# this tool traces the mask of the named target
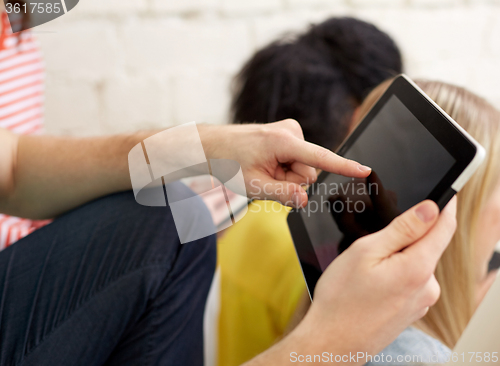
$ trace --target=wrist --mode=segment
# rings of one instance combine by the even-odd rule
[[[323,318],[321,314],[317,314],[313,305],[306,316],[296,329],[290,334],[289,343],[289,357],[293,351],[296,357],[310,355],[313,357],[313,364],[324,362],[328,359],[328,362],[339,363],[349,365],[363,365],[365,361],[364,353],[357,346],[357,342],[352,339],[352,332],[339,322],[338,324],[330,319]],[[320,362],[314,360],[314,356],[320,360]]]
[[[222,133],[222,126],[211,125],[203,124],[197,124],[197,127],[205,154],[208,159],[217,158],[217,149],[220,147],[223,136],[219,135]]]

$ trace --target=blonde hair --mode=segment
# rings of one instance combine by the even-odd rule
[[[476,300],[475,255],[476,233],[479,216],[486,202],[492,194],[500,178],[500,112],[485,100],[463,88],[441,82],[425,81],[415,81],[419,86],[443,109],[487,150],[487,159],[470,180],[458,194],[457,230],[450,244],[440,260],[436,269],[435,275],[441,287],[441,297],[423,319],[423,323],[433,332],[436,337],[449,347],[453,348],[461,335],[477,307]]]
[[[474,249],[477,224],[481,212],[486,202],[493,192],[500,178],[500,112],[485,100],[463,88],[442,82],[428,81],[415,81],[419,87],[482,145],[487,150],[487,159],[461,191],[458,193],[457,230],[450,244],[438,263],[435,275],[441,287],[441,297],[422,320],[425,330],[452,349],[454,347],[476,308],[475,253]],[[357,113],[360,117],[365,115],[390,84],[390,79],[376,87],[365,100]]]

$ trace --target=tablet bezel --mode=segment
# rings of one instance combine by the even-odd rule
[[[395,78],[387,89],[367,113],[359,124],[345,140],[339,148],[337,154],[343,156],[349,149],[391,97],[395,95],[417,119],[455,159],[455,163],[431,192],[427,198],[436,202],[441,210],[456,193],[460,190],[484,159],[486,151],[471,136],[448,115],[405,75],[400,75]],[[319,262],[299,211],[294,209],[289,214],[287,220],[295,247],[311,299],[316,284],[322,273],[320,269]],[[315,183],[308,190],[308,195],[315,191],[314,187],[324,181],[330,173],[322,172]]]

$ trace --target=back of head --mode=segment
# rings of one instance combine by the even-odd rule
[[[286,38],[274,42],[259,51],[249,60],[235,79],[232,106],[232,123],[256,122],[263,123],[289,118],[297,119],[303,128],[305,139],[331,149],[335,149],[345,137],[349,130],[352,114],[355,109],[372,89],[386,79],[402,72],[401,55],[394,41],[386,34],[370,24],[353,18],[331,18],[320,24],[312,26],[307,32],[292,39]]]
[[[485,100],[463,88],[441,82],[415,81],[430,97],[486,149],[487,153],[487,159],[458,194],[457,230],[450,244],[444,253],[436,269],[436,277],[441,287],[441,297],[436,304],[428,312],[423,321],[439,339],[452,349],[455,345],[477,307],[476,298],[476,277],[475,246],[480,244],[476,241],[478,223],[481,212],[493,193],[500,179],[500,112]]]

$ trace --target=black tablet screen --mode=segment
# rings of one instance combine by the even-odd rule
[[[347,149],[343,155],[372,168],[372,173],[367,179],[354,179],[330,174],[322,181],[311,187],[309,205],[300,212],[320,266],[323,271],[335,257],[348,247],[352,242],[360,237],[379,230],[386,226],[393,218],[427,197],[455,163],[455,159],[416,118],[394,94],[380,110],[352,144]]]

